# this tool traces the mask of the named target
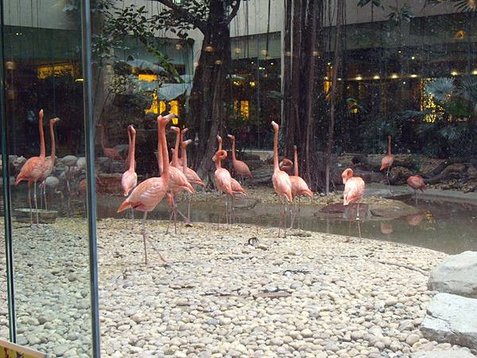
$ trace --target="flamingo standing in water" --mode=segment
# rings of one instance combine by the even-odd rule
[[[361,177],[353,176],[353,170],[350,168],[348,168],[343,171],[342,176],[342,180],[345,185],[343,196],[343,205],[347,206],[352,203],[357,203],[357,210],[356,219],[358,223],[359,236],[361,237],[361,234],[359,220],[360,220],[359,215],[359,202],[363,196],[365,188],[365,184],[363,179]]]
[[[387,140],[388,141],[387,148],[387,154],[382,158],[381,163],[380,171],[385,170],[387,170],[386,175],[388,182],[389,186],[390,185],[389,176],[390,169],[392,165],[394,160],[394,156],[391,153],[391,137],[392,136],[388,135]]]
[[[427,187],[423,179],[420,175],[412,175],[414,176],[409,176],[407,180],[407,185],[413,189],[414,191],[416,204],[417,206],[417,190],[419,190],[422,192],[427,189]]]
[[[169,123],[171,116],[169,115],[164,117],[158,116],[157,120],[158,128],[158,155],[160,151],[165,160],[164,161],[163,169],[160,177],[152,177],[145,180],[135,187],[130,194],[117,209],[117,212],[121,212],[129,208],[144,212],[141,231],[143,238],[145,261],[146,266],[147,264],[147,248],[146,244],[147,234],[145,227],[145,224],[148,212],[152,211],[162,200],[166,195],[169,189],[170,172],[169,159],[167,148],[165,130],[167,123]],[[167,262],[159,252],[160,259],[165,263]]]
[[[309,188],[306,182],[299,176],[298,161],[297,147],[298,146],[294,145],[294,175],[289,176],[291,184],[292,194],[293,199],[299,200],[299,196],[307,196],[313,199],[313,192]],[[292,215],[291,224],[291,229],[293,226],[293,224],[296,213]],[[294,210],[297,211],[297,209]]]
[[[290,178],[288,174],[284,171],[280,170],[278,160],[278,143],[279,125],[273,121],[271,123],[274,130],[274,144],[273,148],[274,154],[274,171],[272,177],[273,186],[276,193],[279,196],[283,203],[283,211],[280,217],[283,219],[284,233],[285,238],[286,236],[286,222],[287,204],[292,202],[293,198],[292,191],[292,186]],[[280,236],[280,229],[279,234]]]
[[[233,223],[234,199],[235,195],[246,194],[245,190],[242,187],[236,180],[232,178],[229,171],[221,166],[221,161],[227,157],[227,152],[224,150],[218,150],[215,154],[212,159],[215,163],[216,169],[214,173],[215,183],[219,191],[227,195],[226,202],[226,219],[227,223]],[[229,211],[228,204],[228,196],[231,200],[230,210]]]
[[[44,113],[42,109],[39,112],[39,125],[40,147],[40,154],[41,155],[29,158],[22,167],[19,174],[17,176],[15,183],[17,186],[21,181],[26,180],[28,183],[28,194],[30,214],[30,224],[33,225],[33,213],[31,199],[31,184],[34,183],[34,202],[36,211],[36,215],[37,225],[39,222],[38,207],[37,202],[36,187],[36,183],[43,177],[44,165],[46,158],[45,140],[44,138],[43,121]]]
[[[135,170],[136,165],[135,156],[136,135],[136,131],[133,125],[128,125],[128,139],[129,145],[128,152],[129,166],[128,170],[123,173],[121,180],[121,184],[123,191],[123,196],[128,196],[131,191],[136,187],[137,183],[137,174]]]
[[[58,117],[50,119],[49,124],[51,143],[51,152],[50,156],[45,159],[42,177],[40,178],[41,182],[40,186],[42,190],[43,197],[45,205],[45,210],[48,210],[47,205],[46,190],[46,186],[45,180],[49,177],[53,170],[56,158],[56,145],[54,127],[55,125],[60,119]]]
[[[243,181],[243,177],[247,177],[251,179],[252,179],[252,174],[247,164],[244,162],[236,158],[236,154],[235,152],[236,148],[235,143],[236,143],[235,136],[230,134],[228,134],[228,136],[231,140],[232,144],[232,164],[235,174],[238,175]]]

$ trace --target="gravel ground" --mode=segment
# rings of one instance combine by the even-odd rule
[[[428,341],[420,335],[419,326],[433,292],[428,291],[426,285],[430,270],[447,256],[443,253],[395,243],[295,230],[289,232],[287,238],[277,237],[278,229],[252,226],[196,223],[190,228],[180,224],[178,234],[166,234],[166,221],[148,220],[146,226],[150,239],[148,243],[149,264],[145,266],[140,219],[106,219],[98,221],[98,234],[100,269],[100,314],[102,337],[102,352],[104,357],[406,357],[413,351],[453,349],[451,345]],[[89,301],[88,246],[85,220],[60,218],[53,224],[31,228],[14,224],[16,254],[18,342],[49,353],[51,357],[87,357],[89,346]],[[5,335],[6,318],[0,318],[0,334]],[[157,250],[167,259],[168,265],[161,265]],[[4,268],[4,257],[1,253],[0,263]],[[6,313],[5,305],[0,305],[1,312]],[[5,288],[4,272],[0,281]],[[5,301],[3,289],[0,298]]]

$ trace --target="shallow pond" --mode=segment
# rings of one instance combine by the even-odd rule
[[[359,230],[362,237],[380,240],[391,241],[429,248],[451,254],[457,253],[468,250],[477,250],[477,205],[444,201],[428,201],[419,199],[417,205],[412,198],[402,200],[407,204],[417,207],[418,213],[405,216],[394,219],[368,218],[363,218],[358,222],[353,214],[352,219],[345,218],[342,213],[325,218],[318,214],[318,209],[311,206],[302,206],[293,226],[298,229],[353,236],[359,236]],[[278,226],[281,207],[275,204],[265,203],[258,203],[252,208],[236,208],[235,213],[235,222],[251,224],[268,227]],[[224,201],[220,200],[202,202],[191,202],[191,221],[216,222],[225,223],[224,210]],[[99,200],[98,207],[98,217],[126,217],[131,214],[117,214],[115,210],[123,199],[116,197],[112,197],[107,200]],[[168,208],[162,203],[154,212],[149,214],[148,218],[153,219],[158,218],[163,219],[168,217]],[[186,211],[187,204],[183,201],[179,203],[180,210]],[[136,217],[142,217],[142,213],[136,213]]]

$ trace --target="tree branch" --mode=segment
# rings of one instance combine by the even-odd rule
[[[206,23],[199,18],[195,16],[194,16],[187,10],[171,1],[172,0],[154,0],[168,7],[174,11],[177,12],[178,16],[182,18],[186,21],[190,23],[194,26],[198,28],[202,33],[205,33],[206,29]]]
[[[240,7],[240,0],[236,0],[235,2],[231,4],[232,10],[230,14],[225,18],[225,24],[229,24],[236,15]]]

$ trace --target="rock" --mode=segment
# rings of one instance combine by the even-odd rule
[[[476,356],[464,349],[459,349],[457,350],[436,351],[424,352],[418,352],[411,354],[410,358],[475,358]]]
[[[472,349],[477,349],[477,299],[468,298],[456,295],[445,293],[438,293],[432,300],[427,309],[427,313],[421,325],[421,331],[426,338],[433,341],[444,342],[466,346]]]
[[[477,298],[477,252],[473,251],[466,251],[460,254],[450,256],[432,271],[429,280],[428,285],[429,289],[444,292],[451,293],[464,296]]]

